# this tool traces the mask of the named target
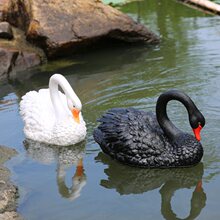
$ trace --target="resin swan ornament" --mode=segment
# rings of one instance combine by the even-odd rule
[[[37,92],[38,91],[31,91],[25,94],[22,98],[20,105],[20,113],[23,119],[24,123],[24,131],[26,138],[45,143],[56,145],[63,145],[63,146],[75,144],[81,141],[85,138],[86,134],[86,126],[81,113],[82,106],[81,102],[78,97],[73,90],[68,82],[65,77],[60,74],[54,74],[49,81],[49,89],[41,89]],[[58,88],[60,86],[64,93],[60,92]]]
[[[200,140],[200,132],[205,124],[205,119],[201,112],[197,108],[189,96],[182,92],[177,90],[170,90],[160,95],[157,101],[156,108],[156,116],[151,112],[146,112],[131,108],[119,108],[111,109],[98,120],[100,123],[93,133],[95,141],[99,144],[103,151],[107,154],[121,162],[135,166],[151,168],[160,167],[160,168],[177,167],[185,167],[194,165],[200,162],[203,155],[203,149]],[[182,103],[188,111],[189,121],[195,135],[195,137],[178,129],[170,120],[167,114],[167,103],[172,100],[176,100]]]

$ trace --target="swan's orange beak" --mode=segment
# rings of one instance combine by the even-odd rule
[[[80,176],[79,177],[83,175],[84,168],[83,167],[82,159],[80,159],[77,165],[76,172],[76,176]]]
[[[194,134],[196,139],[199,141],[201,140],[200,131],[202,130],[202,126],[200,125],[195,129],[193,129]]]
[[[78,123],[80,123],[79,114],[80,112],[81,111],[75,108],[72,109],[72,113],[74,120]]]
[[[202,180],[200,180],[197,184],[195,190],[197,192],[201,192],[202,190]]]

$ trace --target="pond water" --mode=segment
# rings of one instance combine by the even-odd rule
[[[1,84],[0,89],[0,144],[15,147],[20,154],[8,163],[12,171],[12,179],[19,187],[20,197],[18,201],[18,210],[27,220],[87,219],[91,220],[112,219],[125,220],[143,219],[220,219],[219,205],[220,201],[220,128],[219,124],[220,120],[220,18],[196,11],[174,1],[166,0],[145,0],[124,4],[119,9],[146,25],[153,31],[160,35],[162,40],[160,45],[151,47],[139,46],[123,46],[115,45],[58,61],[52,62],[45,66],[19,74],[17,78],[9,83]],[[93,129],[97,124],[96,119],[109,108],[116,107],[133,107],[148,111],[155,111],[155,103],[160,93],[172,88],[181,89],[190,95],[206,118],[206,125],[202,132],[202,142],[204,149],[204,156],[201,163],[194,167],[181,169],[156,169],[152,170],[135,168],[123,165],[111,159],[102,153],[99,147],[94,141],[92,135]],[[58,148],[27,142],[23,133],[23,123],[18,111],[20,98],[28,91],[47,87],[49,77],[55,72],[59,72],[65,75],[83,103],[83,114],[88,130],[86,141],[76,146]],[[186,112],[182,105],[175,102],[169,104],[168,110],[171,118],[178,127],[191,133]],[[76,169],[77,164],[83,162],[84,170]],[[202,182],[202,189],[197,190],[196,186]]]

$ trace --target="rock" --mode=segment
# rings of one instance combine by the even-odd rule
[[[0,38],[8,39],[12,39],[13,37],[12,29],[9,23],[7,22],[0,22]]]
[[[26,30],[27,27],[30,22],[30,18],[31,14],[30,9],[30,4],[31,0],[0,0],[3,1],[2,8],[0,5],[0,11],[2,11],[2,20],[7,21],[11,24],[16,27],[18,27],[23,30]]]
[[[34,66],[41,64],[41,59],[39,55],[33,52],[24,51],[24,52],[14,49],[0,48],[0,80],[2,79],[11,78],[9,79],[14,78],[17,73],[17,72],[22,71]]]
[[[132,20],[131,18],[110,6],[103,4],[101,1],[95,0],[37,0],[33,1],[23,0],[12,0],[8,7],[8,10],[4,11],[4,15],[7,19],[7,21],[26,31],[27,39],[44,49],[48,57],[62,56],[64,55],[73,53],[73,51],[80,49],[101,39],[105,39],[108,43],[110,39],[115,39],[127,42],[135,42],[158,43],[159,39],[156,35],[151,32],[144,26]]]
[[[14,212],[6,212],[2,214],[0,214],[0,219],[3,220],[22,220],[24,219],[20,216],[19,215],[18,213]]]
[[[8,77],[8,76],[10,72],[13,67],[13,63],[14,63],[18,55],[18,51],[5,49],[4,48],[0,48],[0,80]]]
[[[10,2],[10,0],[1,0],[0,3],[0,21],[5,21],[4,15],[5,13],[6,10],[7,12]]]
[[[10,171],[5,167],[3,165],[6,161],[17,154],[16,150],[2,146],[0,146],[0,219],[3,220],[8,220],[15,219],[17,220],[22,219],[19,214],[15,212],[16,208],[16,200],[18,196],[18,192],[17,187],[12,184],[9,180],[10,176]]]
[[[28,69],[32,67],[40,65],[42,63],[41,61],[41,57],[37,54],[33,52],[25,51],[19,51],[19,53],[16,60],[15,60],[13,69],[14,70],[10,71],[9,76],[10,79],[18,77],[17,76],[17,74],[21,71],[23,71]]]
[[[31,45],[26,41],[25,36],[23,32],[13,27],[14,39],[10,41],[2,39],[0,39],[0,80],[14,77],[19,71],[22,71],[28,69],[28,68],[36,66],[42,63],[45,58],[44,53],[38,48],[36,48]]]
[[[3,164],[4,163],[11,158],[17,154],[16,150],[11,148],[5,147],[0,145],[0,156],[1,154],[0,160],[0,164]]]
[[[41,60],[39,55],[33,52],[23,51],[25,52],[20,52],[15,62],[16,69],[17,71],[21,71],[29,68],[35,66],[39,65],[41,62]]]
[[[14,211],[16,208],[16,200],[18,196],[17,189],[16,187],[7,181],[8,182],[6,182],[2,180],[0,182],[0,213],[2,213],[6,211]]]

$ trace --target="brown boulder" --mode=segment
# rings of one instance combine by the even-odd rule
[[[151,32],[144,26],[135,22],[131,18],[108,5],[104,5],[101,1],[95,0],[36,0],[32,1],[24,0],[12,0],[7,12],[4,16],[10,22],[26,31],[27,39],[44,49],[48,57],[52,57],[62,55],[67,53],[69,54],[73,52],[73,50],[83,47],[100,39],[104,39],[108,38],[113,39],[117,39],[128,42],[136,42],[157,43],[159,40],[157,36]]]
[[[0,80],[4,78],[7,78],[9,73],[10,73],[11,70],[14,62],[15,61],[17,56],[18,56],[18,51],[5,49],[6,48],[0,48]]]
[[[14,77],[15,76],[17,72],[22,71],[34,66],[41,64],[44,57],[43,52],[38,49],[33,47],[27,42],[26,41],[23,32],[15,28],[13,28],[14,35],[14,39],[10,41],[4,39],[0,39],[0,80]]]
[[[26,30],[30,22],[31,15],[30,8],[30,0],[0,0],[3,2],[1,3],[0,4],[0,12],[2,15],[2,19],[0,20],[7,21],[11,24],[16,27],[18,27],[23,30]]]
[[[0,0],[0,21],[4,21],[6,19],[4,18],[5,12],[7,13],[9,7],[10,1],[11,0]]]
[[[8,220],[12,219],[16,220],[20,220],[22,219],[16,211],[16,200],[18,197],[18,192],[17,187],[13,185],[10,181],[10,172],[7,168],[3,166],[4,163],[12,157],[16,155],[17,153],[14,149],[8,148],[0,145],[0,156],[1,154],[0,161],[0,219],[3,220]]]
[[[8,78],[11,78],[15,76],[17,72],[22,71],[34,66],[41,64],[41,59],[39,55],[33,52],[25,51],[20,51],[16,49],[1,48],[0,46],[0,80]]]
[[[19,215],[17,212],[11,211],[13,212],[5,212],[1,214],[0,215],[0,219],[3,220],[25,220],[20,216]]]
[[[9,23],[7,22],[0,22],[0,38],[8,39],[12,39],[13,37],[12,29]]]

